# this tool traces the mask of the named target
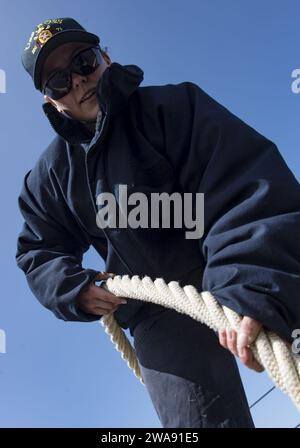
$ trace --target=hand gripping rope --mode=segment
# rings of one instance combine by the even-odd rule
[[[238,331],[243,317],[232,310],[219,304],[210,292],[206,291],[200,293],[191,285],[181,288],[178,282],[172,281],[167,284],[162,278],[158,278],[153,282],[150,277],[146,276],[142,278],[135,276],[130,277],[126,275],[122,276],[117,275],[106,280],[104,288],[115,295],[149,302],[173,309],[180,313],[188,315],[194,319],[203,323],[215,331],[227,328]],[[276,386],[289,396],[300,412],[300,356],[293,353],[286,343],[274,332],[262,329],[256,339],[250,346],[254,356],[261,366],[265,369]],[[115,345],[116,350],[120,351],[123,359],[145,386],[141,373],[135,351],[122,328],[118,324],[114,317],[113,312],[101,317],[100,322]]]

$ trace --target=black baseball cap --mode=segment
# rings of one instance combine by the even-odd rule
[[[21,60],[25,69],[33,79],[36,89],[41,90],[41,76],[43,64],[50,53],[56,48],[62,44],[72,42],[85,42],[97,45],[99,44],[100,40],[97,35],[87,32],[78,22],[71,18],[57,18],[47,20],[37,25],[31,34],[22,54]]]

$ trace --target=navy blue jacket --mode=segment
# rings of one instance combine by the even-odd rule
[[[179,281],[181,285],[192,284],[200,291],[209,289],[219,302],[242,314],[255,318],[290,341],[291,331],[300,327],[300,186],[274,143],[256,131],[216,101],[193,82],[140,87],[144,72],[135,65],[110,64],[97,84],[97,96],[103,115],[95,134],[88,131],[81,123],[62,115],[48,102],[42,107],[57,135],[41,155],[33,168],[25,176],[19,199],[19,206],[25,221],[18,238],[16,258],[18,266],[24,271],[30,288],[39,301],[62,320],[92,321],[100,318],[78,309],[76,298],[83,287],[94,279],[99,269],[82,268],[82,255],[92,245],[106,263],[106,270],[117,274],[144,275]],[[118,229],[98,227],[96,221],[96,198],[100,192],[111,192],[117,197],[119,184],[128,185],[128,193],[181,192],[204,193],[204,236],[199,239],[185,239],[185,229]],[[130,298],[127,304],[118,308],[114,315],[123,328],[128,328],[128,323],[144,303]]]

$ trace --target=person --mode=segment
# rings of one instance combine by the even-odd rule
[[[163,427],[254,427],[234,354],[249,368],[259,372],[263,369],[255,360],[249,348],[262,327],[273,330],[290,342],[292,329],[299,327],[300,313],[298,294],[300,287],[300,240],[296,238],[300,222],[300,191],[299,184],[283,159],[275,144],[241,120],[192,82],[142,87],[143,70],[135,64],[123,65],[113,61],[101,47],[99,37],[87,31],[73,18],[47,19],[36,26],[22,52],[22,64],[33,80],[35,88],[44,95],[43,110],[56,134],[49,146],[42,152],[35,165],[25,176],[18,200],[24,223],[17,242],[16,263],[24,272],[30,288],[39,301],[58,318],[68,321],[92,322],[111,312],[121,327],[130,330],[146,387]],[[204,233],[201,238],[187,239],[183,227],[158,228],[98,226],[97,198],[103,193],[111,193],[116,198],[125,184],[130,194],[140,192],[145,194],[181,192],[204,193]],[[204,325],[174,310],[132,298],[117,297],[104,289],[103,282],[113,274],[148,276],[195,286],[200,291],[209,289],[220,304],[228,306],[243,316],[240,332],[223,329],[217,334]],[[106,273],[82,266],[82,257],[92,245],[106,263]]]

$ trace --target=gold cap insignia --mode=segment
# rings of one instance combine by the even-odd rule
[[[43,45],[53,36],[52,32],[48,29],[49,30],[45,29],[41,31],[40,32],[37,37],[37,41]]]

